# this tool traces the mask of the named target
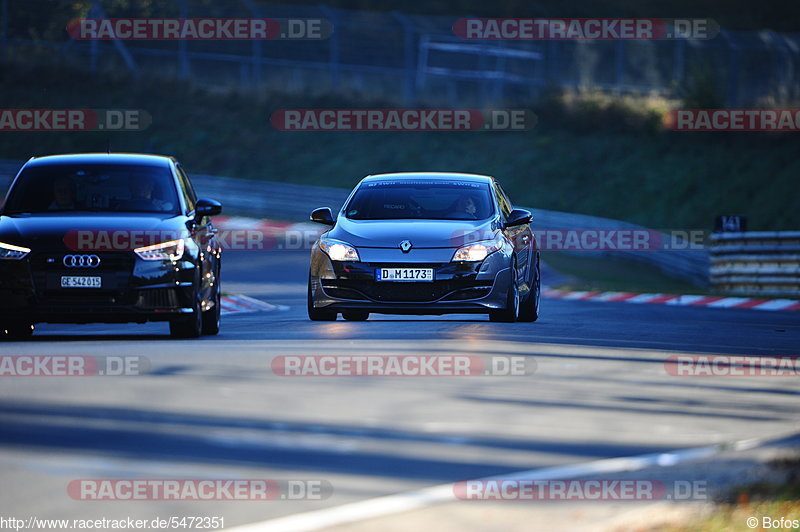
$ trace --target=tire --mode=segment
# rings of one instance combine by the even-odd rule
[[[0,331],[0,338],[7,340],[25,340],[30,338],[33,334],[35,328],[34,324],[26,322],[14,322],[3,325]]]
[[[348,321],[364,321],[368,320],[370,313],[366,311],[358,310],[350,310],[344,311],[342,313],[343,318]]]
[[[220,317],[221,313],[220,294],[221,288],[219,284],[217,284],[214,299],[214,306],[210,309],[202,313],[202,335],[217,335],[220,330]]]
[[[537,257],[537,260],[535,270],[535,278],[532,289],[523,300],[520,306],[518,321],[522,322],[534,322],[538,320],[539,316],[539,310],[541,295],[541,277],[539,261]]]
[[[311,289],[310,277],[309,279],[307,301],[307,310],[308,316],[311,321],[336,321],[337,317],[337,313],[334,311],[322,309],[318,309],[314,307]]]
[[[171,336],[178,338],[196,338],[200,337],[203,331],[203,313],[201,310],[199,293],[195,293],[195,300],[192,313],[181,317],[169,322],[170,332]]]
[[[517,285],[516,270],[516,266],[512,265],[512,281],[507,295],[506,308],[502,309],[494,309],[490,311],[489,316],[490,321],[495,322],[513,323],[518,319],[520,301],[519,300],[519,291]]]

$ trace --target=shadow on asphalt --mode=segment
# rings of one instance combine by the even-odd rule
[[[134,459],[205,463],[224,463],[292,470],[326,471],[335,473],[444,482],[508,473],[518,470],[508,465],[489,462],[459,462],[374,452],[345,452],[333,450],[272,447],[268,445],[269,437],[284,438],[291,435],[321,435],[370,442],[392,441],[423,444],[464,446],[536,452],[587,458],[621,457],[634,454],[666,452],[666,447],[616,444],[599,442],[580,443],[563,441],[531,440],[445,435],[338,424],[307,423],[278,420],[208,416],[146,410],[51,404],[7,403],[0,405],[0,415],[25,416],[23,421],[4,423],[0,429],[0,446],[97,454]],[[263,437],[266,444],[253,443],[252,437],[232,445],[230,439],[214,439],[214,430],[245,429]],[[142,424],[153,424],[151,429],[142,428]],[[202,433],[188,431],[197,428],[203,429]],[[535,468],[544,464],[530,464]]]

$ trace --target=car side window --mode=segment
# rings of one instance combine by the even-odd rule
[[[183,194],[186,201],[187,207],[190,212],[195,209],[196,200],[196,195],[192,186],[182,166],[176,165],[178,172],[180,186]]]
[[[499,184],[495,182],[494,185],[495,193],[497,197],[498,203],[504,218],[508,219],[512,209],[511,203]]]

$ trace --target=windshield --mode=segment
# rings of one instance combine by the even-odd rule
[[[447,220],[482,220],[491,216],[494,211],[488,184],[463,181],[410,181],[390,181],[368,182],[361,185],[345,208],[346,217],[355,220],[424,219]]]
[[[78,211],[175,213],[178,208],[178,200],[172,175],[168,167],[113,164],[76,164],[72,165],[58,165],[36,166],[25,169],[11,191],[4,209],[4,214]]]

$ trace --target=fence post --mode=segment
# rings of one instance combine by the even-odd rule
[[[771,30],[765,30],[764,33],[774,47],[778,52],[785,65],[782,65],[777,68],[777,75],[779,82],[779,98],[781,102],[789,102],[789,86],[788,81],[792,64],[790,52],[787,48],[786,41],[780,38],[778,34]]]
[[[676,39],[674,42],[674,61],[673,59],[674,67],[673,73],[674,81],[679,85],[683,81],[685,73],[686,39]]]
[[[8,0],[3,0],[2,7],[2,37],[4,49],[6,52],[8,49]]]
[[[134,58],[122,40],[118,39],[112,39],[111,42],[124,61],[130,71],[138,78],[140,74],[138,67]],[[93,39],[90,44],[91,54],[91,70],[95,71],[97,67],[98,46],[97,41]],[[89,12],[91,16],[104,19],[109,19],[98,2],[98,0],[94,0],[93,6]]]
[[[333,88],[338,88],[340,84],[340,29],[338,15],[333,9],[325,5],[319,5],[318,7],[327,17],[330,21],[333,27],[333,32],[329,41],[330,45],[329,62],[329,66],[331,78],[331,83]]]
[[[738,66],[739,61],[738,52],[739,46],[734,42],[734,38],[730,35],[728,31],[720,29],[720,34],[724,39],[728,46],[729,55],[728,59],[727,94],[727,106],[735,106],[739,105]]]
[[[493,103],[497,103],[504,97],[505,89],[505,85],[506,65],[507,59],[503,52],[506,47],[505,41],[500,40],[496,42],[500,50],[495,60],[495,78],[492,93],[492,97]]]
[[[187,50],[188,43],[186,39],[181,39],[178,41],[179,51],[179,79],[185,79],[189,78],[190,67]],[[180,18],[185,20],[188,16],[188,9],[185,0],[178,0],[180,8]]]
[[[261,57],[262,59],[262,41],[259,39],[252,39],[252,55],[251,62],[252,74],[251,76],[253,87],[260,87],[262,78]],[[263,18],[262,12],[256,4],[250,0],[245,0],[245,4],[255,18]]]
[[[403,29],[404,53],[404,94],[403,98],[405,106],[410,106],[416,103],[416,86],[417,82],[414,56],[415,46],[414,37],[415,31],[415,27],[408,17],[396,11],[392,11],[391,15],[400,22]]]
[[[557,40],[548,40],[543,48],[546,50],[546,75],[549,83],[555,86],[560,86],[561,80],[558,58],[559,53]]]
[[[625,47],[624,49],[625,42],[622,38],[616,41],[615,52],[615,91],[619,94],[622,90],[624,83],[624,81]]]
[[[428,52],[428,48],[430,41],[430,36],[426,34],[421,36],[417,60],[416,86],[416,90],[424,89],[426,84],[427,79],[426,74],[427,70]]]

